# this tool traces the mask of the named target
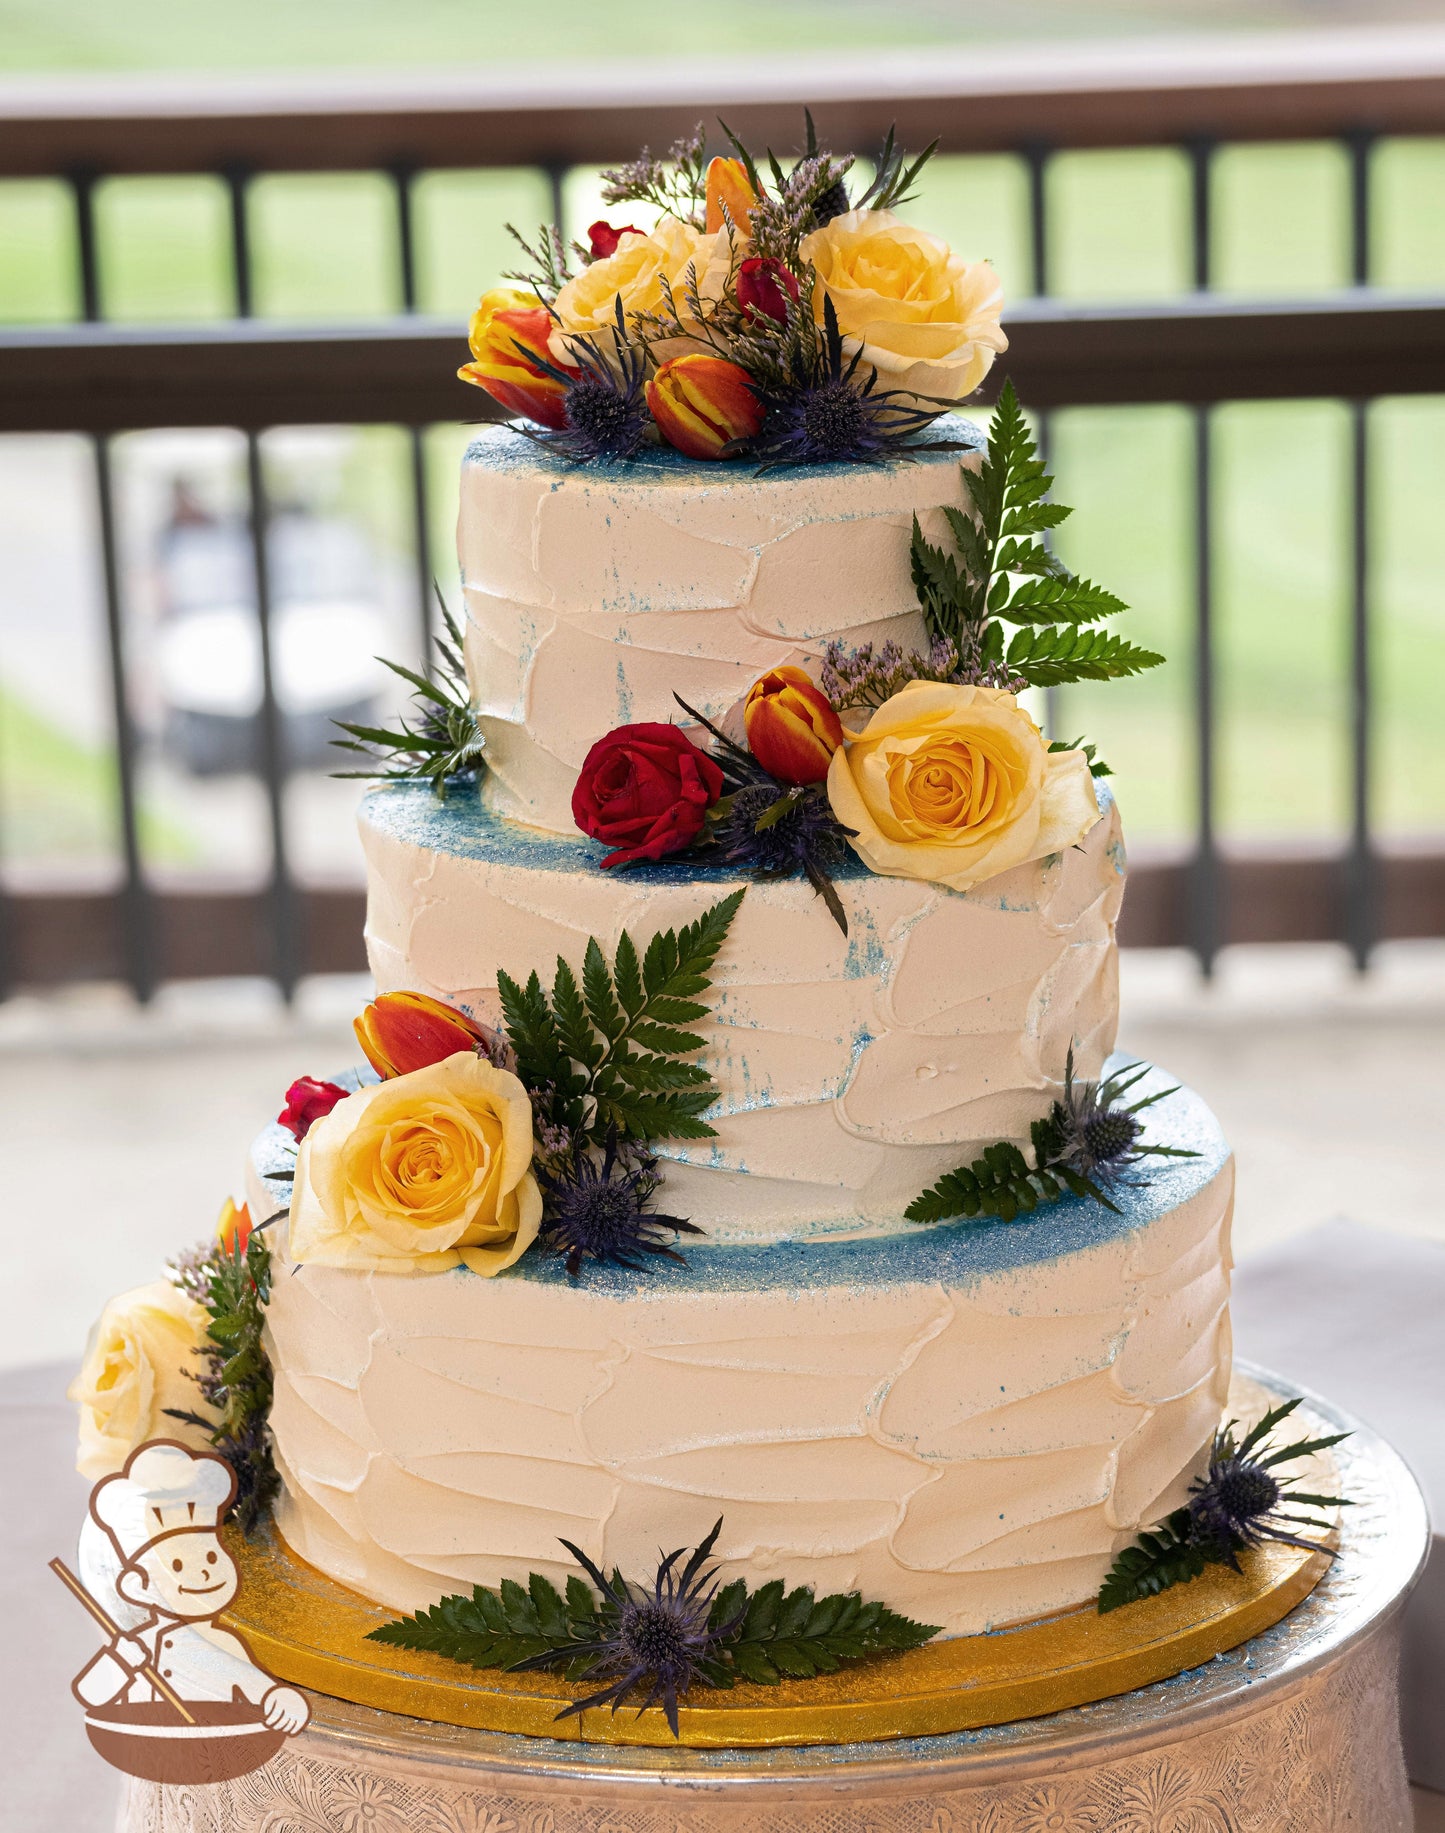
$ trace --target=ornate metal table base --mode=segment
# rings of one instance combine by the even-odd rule
[[[1426,1549],[1425,1510],[1413,1481],[1388,1446],[1322,1402],[1316,1410],[1355,1432],[1337,1454],[1345,1494],[1355,1500],[1341,1527],[1341,1557],[1311,1595],[1273,1629],[1185,1674],[1096,1704],[983,1730],[889,1742],[763,1750],[656,1749],[571,1743],[431,1724],[317,1696],[313,1726],[262,1769],[235,1782],[189,1790],[132,1782],[121,1811],[119,1833],[724,1833],[1153,1833],[1407,1833],[1411,1823],[1397,1723],[1396,1666],[1399,1609]]]

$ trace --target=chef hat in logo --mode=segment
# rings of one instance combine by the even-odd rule
[[[103,1479],[92,1492],[91,1512],[113,1542],[124,1564],[132,1561],[149,1543],[176,1530],[215,1530],[235,1491],[235,1476],[229,1465],[216,1455],[194,1452],[174,1441],[154,1441],[133,1451],[121,1472]]]

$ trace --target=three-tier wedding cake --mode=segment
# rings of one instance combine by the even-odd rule
[[[500,428],[478,439],[464,465],[461,528],[469,665],[490,759],[482,806],[415,787],[381,787],[363,805],[370,961],[380,989],[416,989],[498,1024],[498,973],[583,959],[586,943],[680,927],[747,886],[718,961],[702,1059],[718,1087],[706,1140],[660,1143],[667,1206],[706,1231],[679,1269],[592,1268],[573,1282],[555,1256],[525,1255],[495,1279],[309,1263],[277,1279],[269,1309],[282,1534],[307,1560],[369,1595],[411,1610],[458,1586],[566,1570],[560,1537],[629,1572],[725,1518],[718,1551],[731,1572],[867,1593],[956,1633],[1037,1616],[1092,1595],[1122,1542],[1175,1506],[1205,1459],[1227,1388],[1230,1161],[1206,1109],[1182,1092],[1153,1109],[1152,1136],[1200,1154],[1103,1203],[1070,1197],[1004,1229],[905,1221],[916,1194],[996,1140],[1019,1140],[1060,1091],[1071,1046],[1081,1075],[1097,1076],[1114,1045],[1123,844],[1112,796],[1077,845],[1015,866],[963,892],[855,867],[836,874],[846,936],[802,877],[761,882],[707,860],[602,873],[571,820],[571,789],[599,729],[668,719],[675,694],[717,719],[771,668],[807,664],[826,640],[924,643],[908,562],[913,514],[930,533],[961,495],[956,453],[890,469],[721,475],[667,460],[583,473]],[[278,1127],[257,1148],[249,1210],[261,1217],[286,1196],[259,1186],[291,1141]]]
[[[1123,605],[1058,562],[1047,538],[1061,517],[1011,388],[984,433],[944,408],[976,390],[1004,342],[995,279],[895,215],[917,173],[887,148],[869,191],[849,197],[848,164],[810,147],[788,176],[687,144],[613,175],[614,202],[662,210],[655,229],[594,223],[586,248],[543,237],[530,284],[484,297],[464,373],[518,420],[480,433],[464,459],[459,539],[465,609],[397,729],[352,729],[377,784],[361,805],[375,999],[357,1023],[367,1069],[297,1082],[251,1156],[244,1208],[228,1204],[219,1245],[106,1312],[81,1380],[83,1467],[100,1474],[147,1435],[202,1435],[236,1462],[244,1526],[268,1514],[290,1552],[375,1604],[413,1613],[476,1586],[573,1650],[597,1627],[564,1576],[621,1572],[591,1671],[674,1705],[679,1689],[778,1674],[737,1638],[770,1633],[766,1612],[727,1606],[779,1580],[873,1616],[803,1673],[856,1654],[1033,1620],[1091,1600],[1125,1544],[1182,1505],[1208,1464],[1228,1388],[1231,1160],[1207,1108],[1153,1069],[1116,1057],[1116,922],[1126,882],[1120,814],[1092,746],[1047,738],[1036,690],[1154,664],[1107,622]],[[626,1590],[660,1549],[703,1547],[725,1592]],[[677,1648],[636,1628],[650,1609],[677,1628]]]

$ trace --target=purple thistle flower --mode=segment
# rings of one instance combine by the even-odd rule
[[[702,1235],[705,1231],[683,1218],[653,1213],[647,1206],[662,1184],[656,1157],[634,1142],[619,1142],[615,1127],[609,1132],[601,1159],[586,1150],[573,1151],[550,1166],[538,1162],[535,1171],[544,1193],[543,1244],[553,1252],[565,1255],[567,1275],[576,1279],[584,1259],[639,1270],[648,1264],[643,1256],[662,1256],[682,1264],[683,1257],[666,1242],[666,1232]]]
[[[1137,1118],[1141,1111],[1178,1091],[1167,1087],[1126,1105],[1122,1098],[1147,1074],[1147,1065],[1133,1064],[1101,1081],[1075,1080],[1072,1044],[1067,1054],[1063,1098],[1055,1101],[1047,1123],[1047,1163],[1066,1167],[1085,1181],[1107,1202],[1107,1189],[1128,1180],[1125,1173],[1147,1157],[1195,1157],[1196,1153],[1183,1149],[1143,1144],[1143,1123]]]
[[[679,1572],[677,1566],[687,1549],[680,1548],[662,1557],[650,1591],[630,1585],[617,1571],[608,1578],[582,1550],[567,1540],[562,1542],[600,1591],[602,1632],[594,1641],[577,1644],[574,1654],[588,1663],[581,1678],[607,1677],[607,1685],[566,1707],[557,1718],[577,1715],[592,1707],[610,1704],[614,1714],[634,1688],[643,1691],[638,1715],[660,1702],[674,1736],[678,1735],[678,1700],[685,1698],[695,1677],[711,1685],[727,1684],[727,1673],[720,1658],[723,1646],[739,1626],[741,1616],[715,1624],[711,1619],[718,1591],[717,1567],[707,1565],[722,1525],[721,1516]],[[551,1664],[550,1653],[517,1664],[518,1670]]]
[[[784,465],[849,462],[874,464],[890,459],[910,459],[923,450],[956,449],[953,441],[919,441],[919,437],[950,403],[926,402],[906,391],[879,388],[877,370],[862,367],[862,347],[846,358],[833,300],[825,297],[823,335],[807,368],[778,386],[754,386],[766,414],[760,434],[745,444],[748,455],[760,459],[764,470]]]
[[[847,917],[831,876],[846,856],[848,839],[852,833],[833,813],[824,784],[789,786],[763,769],[750,752],[727,737],[712,721],[674,694],[682,710],[711,734],[715,745],[713,756],[724,777],[724,794],[716,806],[707,842],[709,849],[721,845],[726,861],[764,879],[801,875],[807,878],[845,936],[848,932]]]
[[[620,294],[616,306],[616,326],[611,332],[616,361],[612,367],[582,338],[569,340],[569,356],[579,374],[554,364],[519,343],[518,350],[528,363],[564,385],[563,413],[567,424],[563,430],[520,429],[528,438],[581,464],[631,459],[650,436],[653,423],[645,398],[646,352],[628,341]]]
[[[1289,1512],[1291,1508],[1313,1509],[1347,1505],[1344,1498],[1292,1489],[1276,1472],[1283,1465],[1341,1442],[1349,1434],[1339,1433],[1271,1449],[1267,1441],[1272,1430],[1301,1403],[1298,1397],[1269,1410],[1242,1440],[1236,1442],[1237,1421],[1229,1420],[1214,1437],[1207,1474],[1194,1480],[1187,1505],[1191,1539],[1217,1561],[1239,1571],[1239,1552],[1268,1540],[1311,1550],[1328,1550],[1292,1531],[1299,1526],[1325,1533],[1331,1524],[1308,1513]]]

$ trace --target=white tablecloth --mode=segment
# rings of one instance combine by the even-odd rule
[[[1407,1609],[1401,1685],[1407,1760],[1412,1781],[1445,1792],[1445,1455],[1445,1247],[1333,1220],[1251,1258],[1236,1270],[1232,1307],[1237,1352],[1323,1394],[1374,1427],[1404,1455],[1424,1490],[1435,1530],[1430,1561]]]

